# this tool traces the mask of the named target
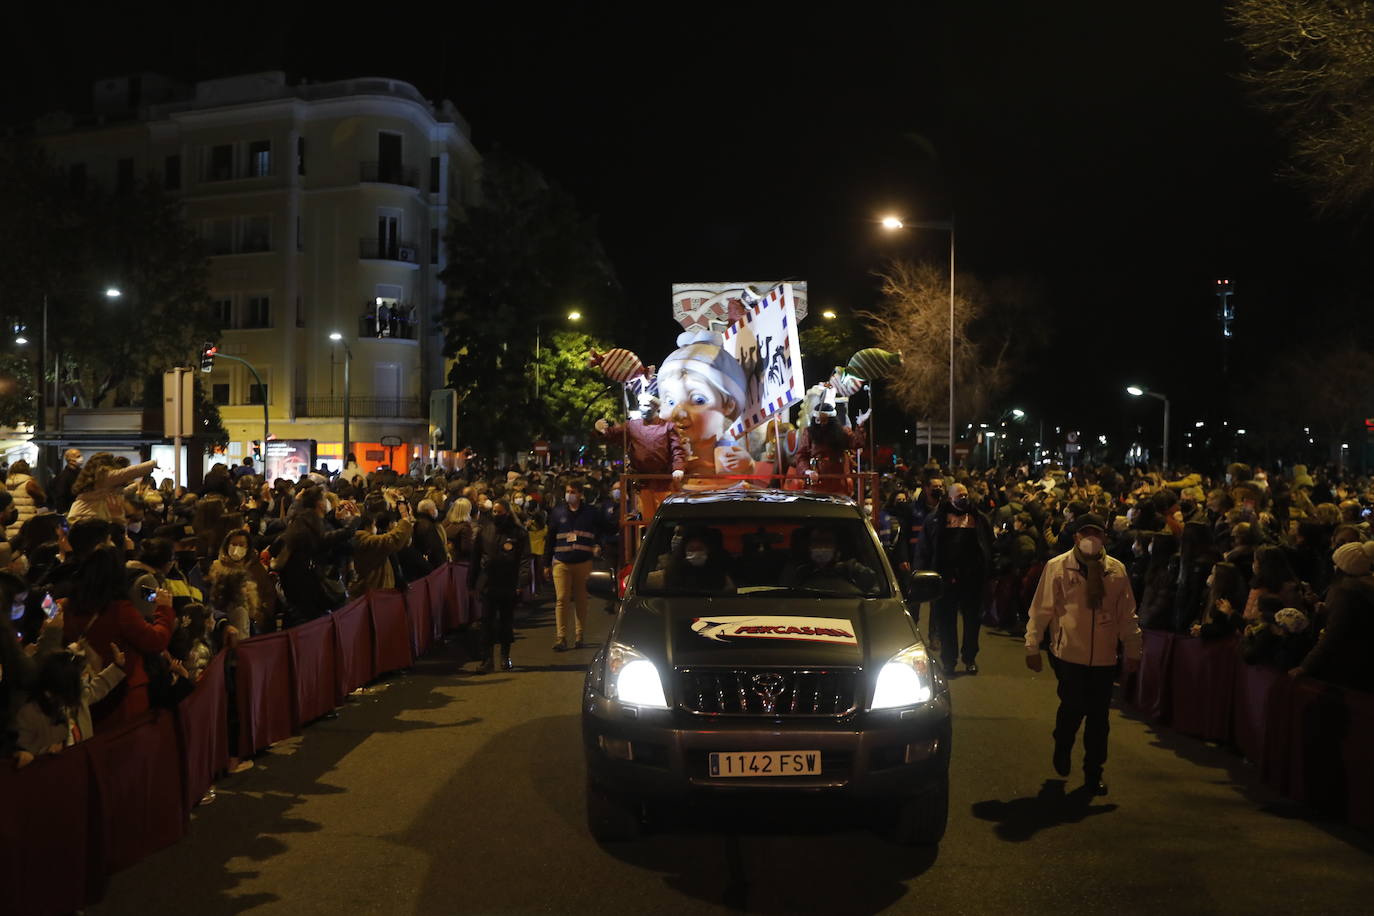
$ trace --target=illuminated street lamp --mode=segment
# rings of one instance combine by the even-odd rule
[[[893,232],[909,228],[916,229],[935,229],[949,232],[949,316],[950,336],[949,359],[949,417],[948,421],[950,466],[954,465],[955,393],[954,375],[955,365],[955,225],[952,219],[948,221],[939,221],[907,222],[894,215],[881,217],[881,224],[885,231]]]
[[[1148,396],[1161,400],[1164,404],[1164,419],[1162,463],[1163,469],[1167,471],[1169,464],[1169,441],[1170,409],[1169,399],[1163,394],[1133,385],[1126,388],[1127,393],[1135,397]]]
[[[342,434],[342,466],[346,468],[351,445],[350,438],[350,372],[352,355],[351,350],[340,332],[334,331],[329,334],[329,339],[342,345],[345,352],[344,374],[343,381],[343,410],[342,421],[343,425]],[[264,450],[267,448],[264,440]],[[264,460],[267,455],[264,451]]]
[[[827,309],[822,312],[822,317],[827,320],[833,320],[837,317],[837,313],[832,309]]]

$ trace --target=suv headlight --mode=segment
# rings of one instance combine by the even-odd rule
[[[922,644],[913,644],[892,657],[879,672],[870,709],[874,710],[912,706],[928,702],[933,697],[933,681],[929,659]]]
[[[612,642],[607,653],[605,682],[607,697],[629,705],[667,709],[666,698],[658,672],[654,664],[640,652],[624,644]]]

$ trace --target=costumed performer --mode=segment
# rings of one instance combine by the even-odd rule
[[[673,482],[682,481],[687,464],[687,453],[677,428],[658,413],[661,401],[646,388],[638,394],[639,416],[631,418],[623,425],[612,425],[605,418],[596,420],[595,430],[604,440],[617,443],[627,436],[629,445],[627,456],[628,469],[636,473],[663,475],[672,474]],[[642,519],[646,522],[653,518],[659,503],[671,488],[669,480],[646,480],[639,485],[637,496]]]

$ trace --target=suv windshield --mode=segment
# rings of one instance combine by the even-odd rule
[[[656,526],[655,533],[641,548],[648,552],[640,566],[635,588],[643,594],[659,596],[699,595],[757,597],[765,598],[786,595],[825,597],[889,597],[889,587],[866,524],[857,518],[775,520],[697,517]]]

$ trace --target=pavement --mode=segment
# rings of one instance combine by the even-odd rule
[[[890,845],[850,811],[819,803],[687,811],[635,843],[600,846],[589,837],[584,822],[579,702],[583,671],[594,649],[553,653],[552,601],[547,598],[524,606],[513,656],[518,670],[478,676],[455,642],[351,698],[336,714],[258,756],[254,770],[220,781],[216,802],[196,809],[184,840],[111,878],[105,901],[88,914],[141,914],[175,911],[194,914],[701,913],[1374,913],[1374,839],[1279,798],[1259,785],[1256,771],[1231,751],[1182,737],[1113,711],[1107,797],[1091,798],[1075,791],[1082,777],[1057,778],[1050,763],[1055,698],[1053,674],[1026,671],[1019,640],[984,630],[978,676],[956,676],[951,685],[955,712],[950,823],[944,843],[930,851]],[[592,601],[587,639],[600,643],[613,619]]]

